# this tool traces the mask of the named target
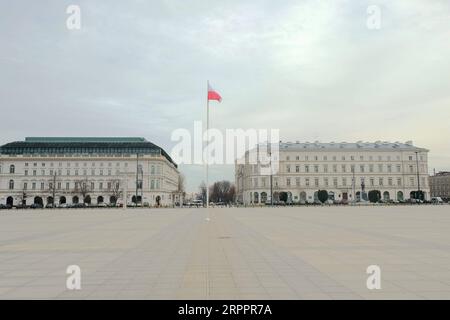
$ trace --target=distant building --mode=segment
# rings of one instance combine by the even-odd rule
[[[132,203],[147,203],[151,205],[171,205],[179,201],[180,194],[178,190],[179,174],[176,164],[162,148],[142,138],[107,138],[95,137],[77,138],[55,137],[32,137],[21,141],[8,143],[0,147],[0,203],[13,205],[38,203],[44,205],[51,203],[60,204],[67,204],[84,202],[89,204],[125,202]]]
[[[433,176],[429,177],[430,192],[432,197],[440,197],[446,200],[450,200],[450,172],[439,172]]]
[[[318,198],[318,190],[328,190],[330,200],[347,201],[367,199],[367,193],[371,190],[380,191],[382,199],[386,201],[402,201],[413,197],[418,189],[424,192],[425,198],[429,198],[427,149],[416,147],[409,141],[405,143],[397,142],[393,143],[377,141],[373,143],[365,142],[349,143],[341,142],[321,143],[279,142],[279,171],[273,175],[272,185],[274,201],[297,202],[303,201],[312,202]],[[236,162],[235,171],[235,180],[237,191],[237,201],[247,204],[260,204],[270,200],[270,175],[261,175],[261,164],[251,164],[246,161],[243,165]]]

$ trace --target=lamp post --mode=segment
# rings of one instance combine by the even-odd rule
[[[419,152],[415,151],[416,159],[416,166],[417,182],[418,189],[417,193],[417,197],[421,198],[420,197],[420,185],[419,170],[418,153]]]
[[[271,206],[273,206],[273,180],[272,163],[271,154],[271,150],[269,151],[270,167],[270,196]]]

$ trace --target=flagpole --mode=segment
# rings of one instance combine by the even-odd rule
[[[207,82],[207,113],[206,132],[206,140],[207,138],[206,147],[206,160],[205,158],[206,164],[206,208],[209,208],[209,167],[208,169],[209,163],[209,100],[208,96],[209,84],[209,79]]]

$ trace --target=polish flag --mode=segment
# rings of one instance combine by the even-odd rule
[[[222,98],[219,93],[212,88],[208,81],[208,97],[207,95],[208,101],[213,100],[217,100],[215,101],[221,102]]]

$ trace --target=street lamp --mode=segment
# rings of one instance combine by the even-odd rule
[[[420,198],[420,185],[419,170],[418,153],[418,151],[415,151],[416,159],[416,166],[417,182],[418,190],[416,196],[416,197]]]

